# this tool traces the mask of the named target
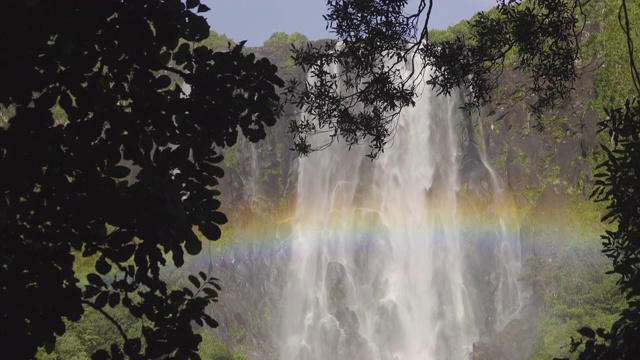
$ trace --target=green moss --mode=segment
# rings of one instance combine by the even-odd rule
[[[220,341],[213,336],[210,332],[204,331],[199,333],[202,337],[202,341],[199,346],[198,353],[203,359],[220,360],[234,360],[231,353],[225,344]]]
[[[238,325],[236,324],[231,325],[230,334],[233,344],[240,345],[245,344],[246,342],[246,334],[244,330]]]
[[[525,173],[526,175],[530,175],[531,173],[531,160],[521,149],[515,148],[514,149],[516,156],[512,158],[511,165],[520,164],[522,169]]]
[[[233,360],[248,360],[248,356],[243,353],[239,352],[234,352],[233,355]]]
[[[240,167],[239,161],[237,155],[237,142],[235,145],[230,147],[226,147],[222,149],[223,160],[225,165],[230,169],[237,171],[239,171]]]
[[[342,286],[336,285],[331,288],[329,293],[329,297],[334,304],[338,304],[342,302],[346,298],[346,294],[345,291]]]

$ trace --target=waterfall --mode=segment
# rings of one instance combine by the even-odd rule
[[[501,329],[521,308],[517,276],[520,268],[519,241],[516,223],[508,208],[500,180],[488,164],[482,148],[475,146],[478,162],[465,173],[475,175],[475,180],[464,179],[462,172],[463,150],[461,133],[462,121],[470,121],[459,108],[459,97],[437,96],[426,86],[414,108],[407,108],[400,114],[393,144],[376,160],[372,161],[365,156],[368,149],[364,146],[349,147],[340,142],[300,160],[297,207],[287,285],[284,291],[280,338],[280,359],[322,360],[337,359],[388,360],[468,359],[475,342]]]

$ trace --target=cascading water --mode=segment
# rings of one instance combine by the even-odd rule
[[[462,147],[459,134],[464,117],[453,97],[436,97],[434,92],[426,88],[415,107],[404,110],[400,116],[393,145],[374,162],[365,157],[366,147],[348,147],[340,142],[300,160],[297,211],[287,285],[284,294],[280,355],[283,360],[318,360],[341,359],[383,360],[468,359],[474,342],[479,340],[482,334],[500,330],[520,309],[520,298],[516,276],[520,267],[519,242],[514,222],[500,205],[502,193],[499,180],[481,154],[475,172],[485,173],[485,182],[482,195],[489,199],[484,224],[476,224],[482,216],[462,210],[461,191],[469,186],[461,176]]]

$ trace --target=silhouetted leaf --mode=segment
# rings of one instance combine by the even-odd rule
[[[582,328],[577,331],[583,336],[590,338],[595,338],[596,334],[595,331],[589,328],[585,327]]]
[[[156,81],[158,88],[166,88],[170,86],[172,82],[169,76],[165,75],[160,75],[156,80]]]
[[[195,255],[199,254],[202,249],[202,245],[200,241],[196,238],[195,239],[189,238],[185,243],[185,250],[191,255]]]
[[[101,292],[96,298],[94,302],[95,306],[99,308],[102,308],[106,306],[108,301],[109,295],[109,293],[107,292]]]
[[[208,297],[213,298],[217,298],[218,296],[218,294],[214,289],[210,288],[205,288],[202,290]]]
[[[125,343],[123,349],[125,354],[129,356],[133,356],[139,354],[139,353],[141,349],[141,340],[138,338],[134,338],[132,339],[128,339]]]
[[[110,271],[112,267],[106,260],[102,255],[97,261],[95,265],[95,268],[97,272],[103,275],[105,275],[110,272]]]
[[[106,350],[102,349],[97,351],[91,356],[91,359],[94,360],[108,360],[109,358],[109,354]]]
[[[211,214],[211,221],[215,222],[217,224],[222,225],[227,223],[229,221],[228,220],[225,214],[221,212],[215,211]]]
[[[116,307],[120,302],[120,294],[115,292],[109,295],[108,302],[109,306],[112,308]]]
[[[114,253],[113,258],[115,261],[122,262],[128,261],[134,254],[136,249],[136,245],[135,244],[131,244],[122,247],[119,249]]]
[[[123,178],[129,175],[130,171],[131,171],[128,167],[124,166],[112,166],[114,167],[107,168],[106,174],[109,176],[113,178]]]
[[[193,297],[194,295],[194,294],[190,289],[186,288],[184,288],[183,291],[188,297]]]
[[[199,5],[200,5],[200,0],[187,0],[186,3],[187,8],[190,9],[194,8]]]
[[[87,275],[87,279],[89,283],[98,287],[106,286],[105,285],[105,284],[101,277],[99,275],[92,273],[91,273]]]
[[[197,288],[201,287],[200,286],[200,283],[198,279],[193,275],[189,275],[188,278],[191,283]]]
[[[206,315],[203,318],[206,324],[212,328],[217,328],[219,324],[212,318]]]
[[[220,228],[215,224],[210,222],[208,222],[199,226],[199,229],[206,238],[210,240],[216,240],[220,238],[221,234]]]

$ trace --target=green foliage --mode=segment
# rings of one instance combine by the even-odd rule
[[[602,117],[606,116],[604,109],[619,106],[620,102],[635,92],[630,70],[629,55],[627,44],[627,38],[621,27],[618,16],[622,0],[614,0],[612,1],[590,1],[584,8],[587,19],[593,24],[597,24],[602,27],[601,31],[592,31],[588,38],[584,41],[581,47],[581,57],[587,61],[595,60],[599,65],[595,73],[597,98],[590,106]],[[640,24],[640,3],[636,1],[626,1],[630,24]],[[634,26],[629,35],[634,44],[640,43],[640,31]]]
[[[571,352],[579,352],[579,359],[626,358],[637,357],[640,347],[637,340],[640,335],[640,244],[638,240],[640,233],[640,196],[637,189],[640,179],[640,103],[634,98],[625,102],[623,106],[604,107],[607,118],[599,123],[600,131],[607,134],[611,142],[601,146],[605,155],[597,170],[595,186],[592,196],[597,201],[606,204],[606,211],[602,221],[607,220],[616,226],[602,234],[604,253],[612,260],[613,268],[610,272],[620,276],[617,286],[626,296],[627,303],[618,320],[607,330],[608,326],[586,327],[579,331],[582,336],[579,340],[572,340]],[[631,19],[638,18],[638,3],[630,1],[621,1],[617,19],[626,49],[629,81],[620,83],[621,89],[634,92],[636,96],[640,96],[640,75],[635,65],[635,56],[632,45],[638,40],[638,31],[631,26]],[[599,100],[605,103],[616,103],[627,94],[614,92],[620,89],[614,89],[609,98],[605,97]],[[611,65],[614,72],[610,76],[615,76],[615,71],[622,66],[614,60]]]
[[[545,302],[544,309],[536,333],[536,340],[531,359],[550,359],[560,354],[569,354],[569,338],[574,335],[576,330],[583,326],[598,327],[608,326],[615,321],[619,313],[624,307],[625,302],[616,285],[616,277],[604,273],[610,268],[605,257],[601,256],[597,235],[602,228],[594,225],[592,212],[596,205],[583,202],[579,208],[573,208],[571,217],[579,221],[569,225],[573,230],[552,257],[532,257],[526,260],[527,272],[521,278],[536,287],[538,292],[544,294]],[[596,217],[595,224],[599,223]]]
[[[444,43],[453,41],[457,38],[465,38],[469,36],[470,30],[469,20],[463,20],[457,24],[446,29],[442,30],[429,30],[429,41],[436,43]]]
[[[275,46],[284,45],[291,46],[300,47],[306,44],[309,40],[305,35],[295,32],[291,34],[287,34],[283,32],[276,32],[271,35],[269,39],[264,42],[263,46]]]
[[[248,358],[245,354],[238,352],[234,352],[233,355],[233,360],[248,360]]]
[[[198,43],[199,45],[203,45],[213,50],[227,50],[233,48],[237,45],[236,42],[227,37],[225,34],[219,34],[214,31],[210,31],[209,36],[205,39]]]
[[[237,144],[234,145],[229,147],[227,147],[223,148],[222,151],[223,159],[226,166],[230,169],[237,171],[239,170],[240,166],[237,154],[238,149],[237,148]]]
[[[117,329],[104,315],[97,310],[89,307],[84,313],[79,321],[72,322],[66,321],[66,332],[57,338],[52,354],[48,355],[41,349],[36,357],[39,360],[47,360],[51,355],[55,359],[90,359],[91,355],[102,349],[108,348],[112,344],[118,344],[122,346],[124,342]],[[113,308],[103,309],[109,313],[118,323],[128,337],[133,338],[141,334],[142,324],[140,320],[131,315],[125,306],[117,306]]]
[[[288,99],[305,112],[306,116],[294,117],[289,128],[295,139],[294,148],[302,155],[325,148],[339,137],[350,145],[366,142],[372,148],[368,156],[375,157],[383,150],[393,136],[396,121],[401,109],[414,104],[414,100],[421,86],[426,66],[431,66],[430,76],[426,82],[438,90],[440,94],[449,94],[455,89],[463,88],[469,92],[464,100],[469,109],[487,104],[492,98],[497,86],[497,77],[502,72],[507,55],[514,54],[520,69],[529,76],[526,90],[537,95],[533,109],[538,111],[556,105],[568,96],[573,81],[577,78],[576,65],[579,37],[578,21],[580,1],[504,1],[496,10],[476,15],[470,22],[441,33],[433,32],[431,41],[427,43],[427,27],[418,20],[430,10],[432,3],[419,9],[417,14],[405,15],[404,10],[405,2],[372,1],[356,2],[344,1],[328,1],[329,13],[324,17],[340,42],[330,42],[319,47],[309,46],[293,50],[295,64],[310,72],[314,78],[303,86],[294,78],[287,87]],[[326,142],[312,145],[306,137],[319,133],[328,133],[330,137]],[[391,65],[410,61],[417,67],[411,70],[412,77],[408,79],[403,67]],[[467,32],[469,36],[457,36]],[[385,54],[387,62],[380,55]]]
[[[119,1],[96,4],[67,0],[52,2],[5,1],[0,3],[0,31],[11,54],[0,57],[0,103],[9,123],[0,127],[0,171],[6,175],[0,183],[0,301],[3,305],[0,335],[6,343],[17,344],[13,349],[15,358],[33,358],[38,348],[78,353],[95,351],[94,346],[80,331],[68,337],[59,337],[91,311],[103,316],[119,339],[110,341],[109,350],[97,350],[91,358],[194,358],[201,337],[193,332],[193,325],[216,327],[217,323],[204,310],[217,299],[220,288],[215,278],[203,273],[189,276],[184,288],[169,290],[159,271],[169,261],[180,268],[186,253],[197,254],[203,248],[196,231],[213,241],[220,237],[220,226],[228,220],[219,210],[217,179],[224,174],[217,165],[222,159],[217,149],[235,144],[239,132],[253,143],[265,137],[265,127],[275,124],[279,109],[276,87],[284,85],[270,62],[242,52],[242,45],[222,53],[194,44],[207,39],[211,33],[205,19],[196,13],[208,10],[199,0]],[[119,316],[121,312],[136,319],[137,330],[130,332]],[[78,267],[74,257],[84,257],[84,265]],[[181,84],[189,85],[188,97]]]
[[[271,37],[264,42],[263,46],[269,48],[273,48],[280,49],[285,48],[288,50],[294,48],[300,48],[309,42],[308,38],[304,35],[297,32],[291,34],[287,34],[283,32],[276,32],[271,35]],[[286,59],[285,64],[290,71],[294,72],[297,68],[293,57],[291,55]]]
[[[1,104],[0,105],[0,128],[6,128],[8,125],[10,117],[11,118],[16,115],[15,114],[15,107],[13,106],[6,107]]]
[[[534,291],[544,297],[544,305],[541,310],[541,315],[535,336],[536,340],[531,359],[550,359],[560,355],[569,355],[571,336],[575,335],[576,330],[583,326],[599,327],[608,326],[617,319],[618,314],[624,307],[625,302],[616,285],[617,276],[605,274],[611,267],[606,258],[601,253],[601,248],[598,240],[599,234],[611,228],[600,221],[604,208],[601,204],[575,198],[570,203],[567,216],[568,220],[563,239],[554,244],[552,252],[544,256],[533,256],[525,260],[525,271],[520,278],[534,287]]]
[[[637,190],[640,183],[640,102],[628,100],[623,107],[607,109],[608,120],[600,122],[601,130],[606,132],[613,141],[613,149],[604,148],[607,158],[600,164],[594,191],[592,195],[596,200],[607,204],[606,213],[602,219],[615,223],[616,227],[602,235],[604,252],[612,261],[614,269],[610,272],[622,276],[617,284],[626,297],[627,301],[626,308],[621,312],[621,316],[608,331],[603,330],[608,326],[599,326],[597,331],[589,330],[589,334],[572,343],[572,351],[580,349],[580,359],[625,358],[640,353],[640,344],[636,341],[640,333],[640,278],[639,274],[640,264],[640,217],[640,196]]]
[[[209,332],[199,332],[203,339],[199,348],[198,353],[202,359],[213,360],[235,360],[228,348],[222,342],[218,340]]]
[[[557,141],[562,141],[569,139],[578,134],[577,129],[569,123],[569,118],[566,116],[559,116],[554,114],[548,117],[543,114],[536,119],[536,122],[533,127],[540,131],[545,131],[549,133]]]

